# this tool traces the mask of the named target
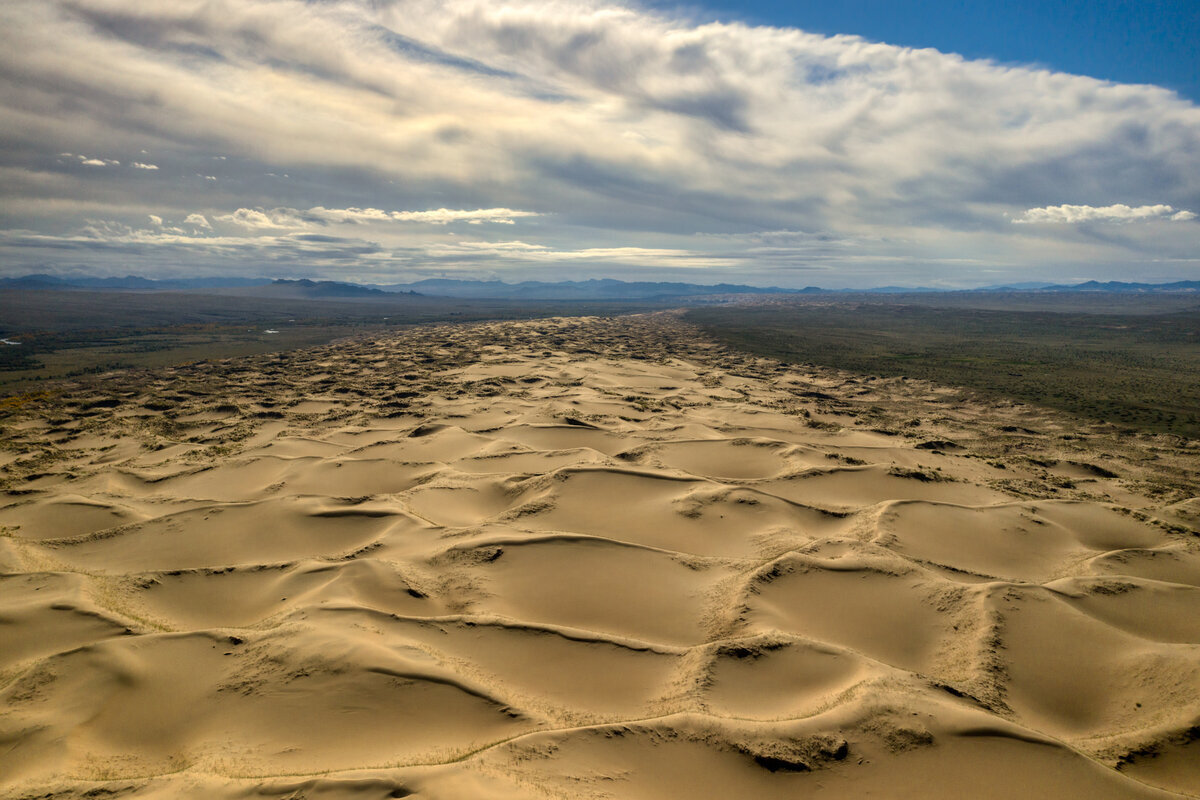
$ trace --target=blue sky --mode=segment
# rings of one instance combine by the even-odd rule
[[[853,34],[878,42],[957,53],[969,58],[1038,65],[1065,72],[1125,83],[1149,83],[1172,89],[1194,101],[1200,101],[1200,3],[1195,0],[1091,0],[1085,3],[1030,0],[951,2],[944,0],[815,0],[740,2],[712,0],[687,6],[673,3],[650,3],[655,7],[690,12],[698,17],[797,28],[821,34]]]
[[[965,287],[1024,281],[1133,280],[1155,282],[1200,278],[1200,110],[1196,97],[1196,11],[1181,3],[959,4],[865,2],[688,7],[585,0],[8,0],[0,5],[0,274],[309,277],[387,283],[434,277],[561,280],[597,277],[857,288],[885,285]]]

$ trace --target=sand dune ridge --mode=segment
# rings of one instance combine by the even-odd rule
[[[1142,797],[1200,796],[1200,553],[1192,497],[1147,490],[1165,472],[1195,475],[1195,443],[1129,439],[1030,407],[980,401],[947,388],[786,367],[712,346],[669,316],[435,326],[307,351],[113,377],[78,386],[3,419],[9,444],[0,517],[0,795],[73,797],[97,791],[142,797],[592,797],[936,795]]]

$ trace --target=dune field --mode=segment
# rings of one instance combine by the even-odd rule
[[[431,326],[302,351],[114,375],[4,402],[0,514],[0,797],[387,798],[1200,797],[1200,444],[1166,436],[1129,435],[1028,406],[980,399],[953,388],[782,365],[724,350],[668,314]]]

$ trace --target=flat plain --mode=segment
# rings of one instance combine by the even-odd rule
[[[1200,437],[1200,314],[1200,300],[1194,293],[1132,294],[1110,293],[987,293],[965,292],[898,295],[855,295],[839,298],[780,299],[689,310],[687,318],[721,341],[747,351],[790,362],[835,367],[871,375],[915,377],[973,389],[997,397],[1009,397],[1108,422],[1124,428]]]
[[[574,302],[453,299],[394,293],[364,298],[322,298],[215,294],[211,291],[117,291],[0,289],[0,392],[9,395],[45,388],[45,382],[127,369],[168,366],[181,363],[285,351],[325,344],[349,336],[384,333],[431,322],[518,319],[581,314],[611,314],[659,308],[662,303],[617,301]]]
[[[1200,444],[1192,437],[1124,427],[912,376],[870,376],[819,364],[791,364],[729,348],[670,312],[643,315],[428,325],[365,335],[309,349],[92,375],[5,401],[0,475],[0,794],[6,797],[553,798],[797,797],[1200,797]]]

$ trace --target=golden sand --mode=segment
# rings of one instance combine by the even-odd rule
[[[1158,437],[1126,437],[1033,408],[972,398],[948,388],[784,366],[727,352],[667,316],[437,326],[287,354],[113,376],[8,407],[0,478],[0,794],[6,797],[538,798],[1047,797],[1200,797],[1200,502],[1187,491],[1200,459],[1195,443]]]

